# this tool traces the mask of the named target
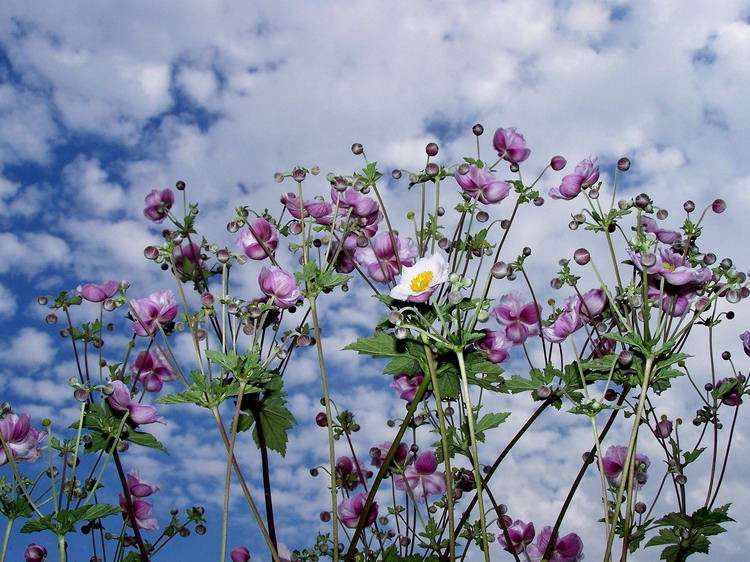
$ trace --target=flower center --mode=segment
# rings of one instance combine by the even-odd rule
[[[418,293],[425,291],[429,286],[432,280],[434,275],[432,271],[426,271],[421,273],[414,277],[410,283],[410,287],[413,292]]]
[[[663,268],[670,271],[675,271],[676,267],[673,265],[669,263],[665,262],[663,262],[662,265]]]

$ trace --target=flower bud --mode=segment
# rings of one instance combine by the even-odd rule
[[[564,169],[567,163],[566,159],[559,155],[552,157],[550,162],[550,166],[553,170],[558,171]]]
[[[518,172],[520,168],[518,164],[519,163],[511,162],[510,166],[509,167],[510,171],[514,173]]]
[[[584,248],[578,248],[574,253],[574,261],[579,265],[587,265],[590,261],[590,254],[588,250]]]
[[[695,204],[692,200],[688,200],[683,204],[683,208],[686,212],[690,213],[694,211],[695,209]]]
[[[631,161],[626,157],[623,157],[618,160],[617,165],[617,169],[620,171],[624,171],[622,172],[629,170],[629,169],[631,165]]]
[[[51,325],[55,324],[58,320],[57,316],[54,314],[47,314],[45,318],[45,322],[49,325]]]
[[[321,427],[326,427],[328,424],[327,416],[326,416],[325,412],[320,412],[316,415],[315,420],[316,424]]]
[[[351,149],[352,153],[356,155],[361,155],[363,152],[363,145],[359,143],[356,143],[352,144]]]
[[[714,200],[711,207],[712,207],[713,212],[714,212],[718,214],[723,213],[726,209],[726,202],[722,199],[717,199],[715,200]]]
[[[642,193],[637,195],[634,201],[636,206],[644,210],[651,202],[649,197],[646,193]]]
[[[433,157],[437,155],[439,151],[439,148],[437,144],[433,142],[429,142],[431,143],[427,144],[425,149],[426,153],[429,157]]]
[[[476,124],[472,127],[472,131],[474,135],[478,137],[482,135],[484,131],[484,126],[480,124]]]
[[[618,360],[619,364],[625,367],[629,366],[632,362],[633,356],[632,352],[628,350],[624,350],[619,353]]]
[[[297,167],[293,170],[292,174],[292,178],[298,183],[304,181],[304,180],[306,176],[306,171],[302,168]]]
[[[458,167],[457,172],[460,175],[464,175],[468,173],[470,169],[469,165],[465,163],[463,163]]]
[[[393,179],[400,179],[402,176],[402,171],[398,169],[394,169],[393,171],[392,169],[391,175]]]
[[[635,512],[639,514],[642,514],[646,512],[647,508],[646,504],[642,502],[636,502],[634,508]]]
[[[496,279],[501,279],[505,277],[510,274],[512,270],[509,265],[501,261],[496,263],[492,266],[491,271],[492,276]]]
[[[425,173],[429,176],[433,177],[437,175],[439,173],[440,169],[438,165],[434,163],[429,163],[425,168]]]

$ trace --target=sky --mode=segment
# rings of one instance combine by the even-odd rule
[[[305,2],[45,2],[5,0],[0,10],[0,396],[36,421],[53,415],[72,422],[77,410],[66,385],[74,366],[54,327],[45,326],[38,296],[111,279],[129,280],[133,296],[175,286],[143,255],[143,247],[158,242],[160,229],[143,218],[143,199],[150,190],[171,187],[178,178],[188,183],[190,198],[201,205],[200,224],[209,238],[226,245],[235,243],[225,229],[235,206],[276,207],[281,187],[272,180],[276,171],[317,164],[323,172],[309,187],[326,194],[325,172],[350,172],[362,165],[348,150],[357,141],[383,169],[422,167],[426,142],[439,142],[441,162],[452,162],[475,151],[471,125],[484,123],[483,151],[491,152],[490,131],[515,125],[531,147],[530,176],[559,152],[572,164],[591,154],[599,156],[605,184],[611,183],[614,162],[626,154],[633,162],[620,192],[629,198],[644,190],[671,211],[676,227],[684,199],[703,206],[720,196],[729,204],[726,214],[708,217],[704,243],[748,268],[744,236],[750,205],[749,106],[750,3],[741,1],[519,1]],[[308,476],[307,469],[325,460],[325,434],[312,423],[320,392],[313,354],[304,352],[287,385],[291,407],[300,423],[292,432],[287,459],[273,458],[282,540],[293,549],[310,545],[326,502],[325,484]],[[205,504],[210,515],[209,536],[217,538],[224,459],[205,413],[165,408],[169,424],[156,430],[171,453],[168,461],[155,452],[133,451],[126,460],[178,507]],[[520,518],[550,525],[579,461],[569,451],[587,449],[591,432],[572,416],[550,416],[517,452],[494,490]],[[362,411],[355,445],[362,454],[391,435],[384,421],[404,411],[376,366],[349,352],[330,354],[337,404]],[[509,241],[509,255],[531,245],[543,295],[559,258],[577,248],[565,225],[580,203],[557,202],[523,218]],[[383,312],[356,287],[349,293],[332,295],[323,310],[326,349],[338,350],[366,331]],[[597,476],[590,475],[562,530],[581,533],[589,560],[599,557],[601,537],[591,519],[597,516]],[[747,421],[740,415],[733,460],[722,495],[740,521],[750,516],[741,467],[747,464]],[[750,538],[732,523],[705,559],[726,560],[748,550]],[[718,328],[719,348],[733,351],[739,370],[747,369],[737,335],[750,327],[746,314]],[[175,546],[173,552],[215,556],[215,544],[192,537]],[[680,388],[665,413],[691,418],[689,389]],[[248,531],[249,519],[236,519],[229,542],[261,548]],[[415,203],[413,195],[391,181],[384,193],[387,206]],[[515,399],[508,429],[518,428],[534,403]],[[257,451],[248,444],[237,453],[251,475],[260,472]],[[488,455],[504,445],[507,435],[501,430],[484,445]],[[237,291],[251,292],[255,277],[247,272],[237,279]],[[107,341],[114,358],[127,340],[124,334]],[[13,538],[16,560],[28,541],[26,536]],[[157,517],[166,521],[169,506],[157,505]],[[705,343],[695,343],[696,355],[705,354]],[[633,559],[653,560],[653,550]],[[543,192],[557,184],[545,178]],[[188,352],[184,338],[175,347]],[[510,408],[506,396],[496,406]]]

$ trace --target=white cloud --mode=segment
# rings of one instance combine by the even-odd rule
[[[17,365],[30,368],[37,367],[42,367],[48,365],[54,357],[56,352],[56,347],[51,337],[46,333],[28,327],[22,328],[12,340],[0,348],[0,358],[12,365]]]
[[[12,317],[17,308],[17,302],[15,297],[11,291],[4,285],[0,284],[0,317]]]

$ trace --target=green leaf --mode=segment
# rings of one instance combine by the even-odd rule
[[[256,415],[259,417],[267,447],[277,452],[283,457],[285,457],[288,439],[287,433],[297,422],[293,415],[286,407],[286,401],[281,398],[271,398],[263,401],[262,405]],[[254,422],[253,416],[247,416],[250,417],[248,428],[253,425],[253,438],[257,446],[260,446],[257,426]]]
[[[490,413],[486,414],[476,422],[475,429],[477,432],[481,432],[498,427],[500,424],[504,423],[511,413],[509,411],[504,413]]]
[[[205,353],[208,359],[221,367],[228,372],[235,372],[242,359],[233,350],[226,354],[213,350],[207,350]],[[201,376],[200,380],[204,380]]]
[[[422,368],[418,359],[409,355],[405,355],[391,359],[383,369],[383,374],[392,374],[396,375],[405,373],[411,375],[422,372]]]
[[[529,372],[531,378],[527,379],[518,375],[513,375],[510,380],[505,381],[510,392],[514,394],[529,391],[536,391],[540,386],[550,384],[552,378],[539,369],[535,368]]]
[[[52,514],[46,516],[29,519],[23,526],[20,531],[22,533],[29,533],[47,530],[55,531],[56,527],[52,519]]]
[[[153,435],[143,432],[130,430],[125,440],[142,446],[159,450],[167,454],[169,454],[167,450]]]
[[[95,505],[87,506],[86,511],[82,513],[79,520],[81,521],[86,520],[91,520],[103,518],[121,512],[122,510],[119,506],[104,504],[97,504]]]
[[[398,347],[398,341],[392,334],[382,331],[376,331],[373,336],[361,338],[345,347],[344,350],[351,350],[356,351],[360,354],[369,355],[373,357],[398,357],[404,355],[403,347]]]

